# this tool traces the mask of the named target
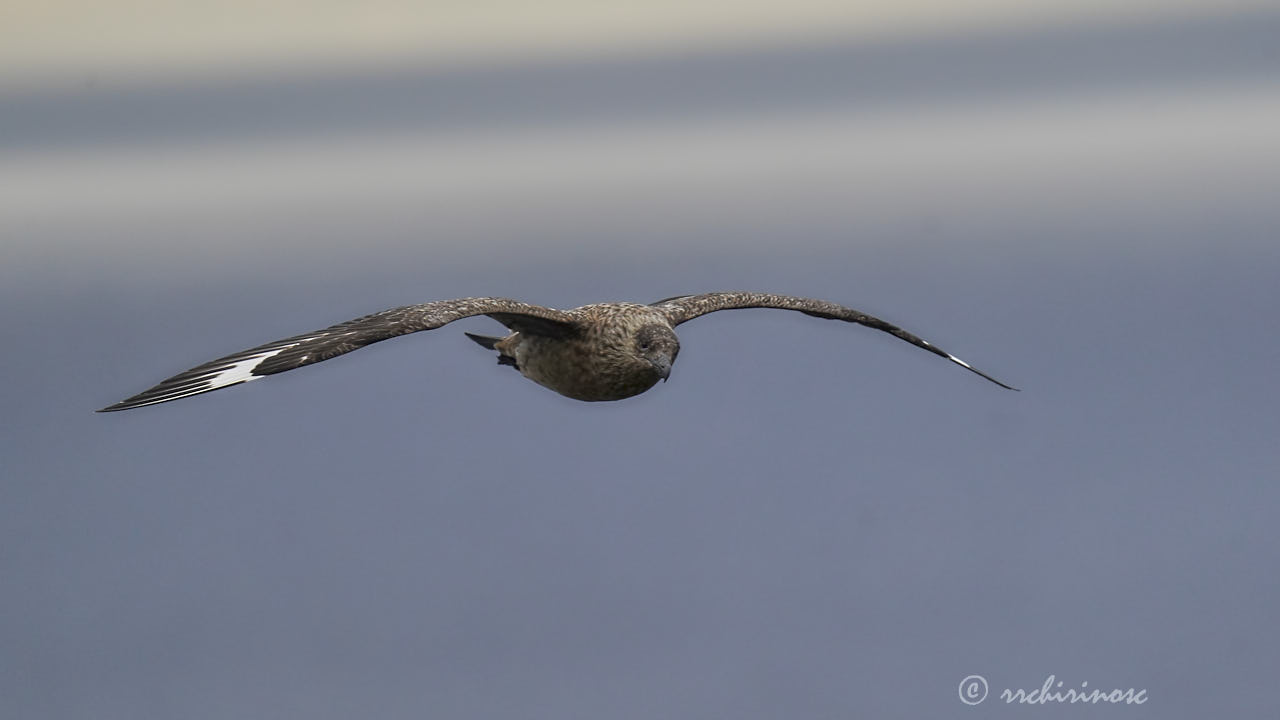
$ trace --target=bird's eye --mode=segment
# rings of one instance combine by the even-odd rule
[[[645,341],[640,344],[640,349],[645,350],[651,349],[650,348],[650,343],[647,341]]]

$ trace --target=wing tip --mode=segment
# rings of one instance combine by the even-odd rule
[[[1007,384],[975,368],[968,363],[951,354],[944,351],[940,351],[950,360],[955,363],[991,382],[1005,389],[1020,392],[1019,388]],[[936,347],[922,340],[931,349],[938,351]]]
[[[1022,392],[1019,388],[1007,384],[993,377],[966,364],[962,363],[966,368],[985,379],[1005,389],[1017,392]]]
[[[137,408],[168,401],[176,398],[169,398],[150,400],[136,400],[130,398],[99,409],[94,411],[96,413],[106,413],[117,412]]]
[[[163,392],[156,392],[156,388],[134,396],[95,411],[97,413],[115,412],[159,404],[206,393],[211,391],[242,384],[263,376],[253,376],[247,379],[221,385],[213,385],[190,389],[190,388],[176,392],[170,390]]]
[[[139,402],[140,396],[134,396],[93,411],[96,413],[102,413],[117,412],[142,406],[150,403],[144,402]]]

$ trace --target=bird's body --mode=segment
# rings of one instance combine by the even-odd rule
[[[646,391],[668,377],[681,345],[673,330],[678,324],[716,310],[743,308],[777,308],[865,325],[888,333],[949,360],[1005,388],[1009,387],[914,335],[882,320],[834,303],[790,296],[741,292],[724,292],[674,297],[648,305],[622,302],[593,304],[562,311],[503,298],[467,298],[394,308],[306,334],[262,345],[206,363],[172,377],[146,391],[103,409],[113,411],[145,406],[214,390],[329,359],[366,345],[403,334],[433,329],[467,316],[486,315],[504,324],[512,333],[502,338],[467,334],[478,343],[499,353],[499,363],[513,366],[526,377],[569,398],[586,401],[620,400]]]
[[[623,399],[642,393],[667,376],[678,349],[678,343],[667,319],[649,306],[627,303],[601,303],[581,307],[568,312],[585,330],[571,337],[554,337],[526,332],[515,332],[491,345],[499,351],[501,363],[513,365],[521,374],[537,383],[573,399],[588,401],[607,401]],[[653,360],[645,357],[646,351],[654,350],[661,334],[669,340],[665,359]],[[644,327],[655,337],[645,340],[639,338]],[[651,346],[641,349],[640,342],[648,342]]]

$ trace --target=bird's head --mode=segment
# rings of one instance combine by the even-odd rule
[[[679,352],[679,341],[672,329],[662,324],[653,323],[641,326],[634,335],[634,353],[648,363],[663,381],[668,378],[673,364]]]

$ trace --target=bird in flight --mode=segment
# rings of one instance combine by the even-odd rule
[[[118,411],[180,399],[320,362],[395,336],[437,328],[463,318],[484,315],[500,322],[511,332],[502,338],[465,333],[475,342],[498,353],[498,364],[511,366],[529,379],[570,398],[586,401],[621,400],[644,392],[668,377],[681,346],[673,329],[681,323],[721,309],[772,308],[798,311],[811,316],[854,323],[880,330],[942,357],[1006,389],[1015,389],[913,334],[873,316],[831,302],[792,296],[744,292],[716,292],[672,297],[647,305],[623,302],[592,304],[564,311],[503,298],[465,298],[392,308],[312,332],[261,345],[196,366],[98,412]]]

